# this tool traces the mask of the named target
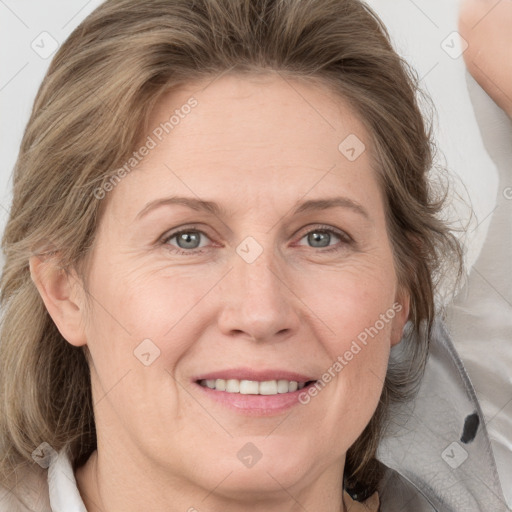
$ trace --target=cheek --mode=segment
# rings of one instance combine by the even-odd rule
[[[322,375],[319,381],[327,386],[321,391],[329,404],[329,410],[321,412],[324,424],[334,426],[333,437],[338,437],[345,450],[356,440],[369,422],[375,411],[380,399],[386,375],[390,350],[390,323],[384,325],[381,331],[374,327],[375,319],[368,328],[366,322],[367,314],[359,317],[354,317],[344,325],[346,329],[341,336],[331,342],[328,348],[331,362]],[[323,399],[319,398],[318,406]]]
[[[350,420],[355,433],[361,430],[373,414],[381,394],[386,374],[390,350],[391,335],[400,307],[395,300],[395,279],[392,265],[375,265],[373,260],[362,264],[347,265],[342,269],[317,274],[314,279],[314,286],[302,291],[308,306],[321,321],[318,325],[326,326],[319,335],[328,358],[321,381],[331,388],[332,411],[337,417],[332,423]]]
[[[327,271],[319,271],[305,279],[301,280],[299,293],[310,309],[328,328],[331,334],[329,344],[338,353],[345,348],[347,341],[359,338],[363,344],[368,335],[369,328],[374,333],[373,337],[385,338],[390,336],[392,321],[397,314],[394,307],[396,295],[396,280],[391,258],[383,258],[367,257]]]
[[[124,271],[119,264],[117,271],[111,272],[98,271],[91,286],[95,293],[94,322],[102,332],[112,329],[120,332],[123,337],[129,336],[133,341],[149,338],[160,339],[171,333],[172,329],[188,316],[193,314],[194,307],[198,304],[216,279],[209,279],[208,275],[202,274],[200,279],[190,271],[159,269],[129,268]],[[129,264],[124,263],[124,267],[129,267]]]
[[[175,421],[179,410],[182,414],[187,404],[179,401],[179,387],[170,375],[188,349],[192,339],[196,339],[194,314],[190,314],[204,292],[200,286],[190,286],[190,278],[178,275],[171,280],[154,273],[122,272],[120,268],[113,272],[106,272],[103,267],[96,272],[90,284],[91,314],[88,320],[88,345],[93,359],[92,382],[98,417],[105,423],[121,420],[143,436],[148,423],[152,425],[154,439],[163,439]],[[183,330],[187,330],[188,336],[183,336]],[[159,432],[159,428],[168,430]],[[161,448],[155,445],[157,451]]]
[[[90,283],[91,314],[88,320],[88,344],[94,363],[96,377],[101,385],[100,394],[113,387],[130,371],[128,378],[123,381],[122,389],[130,389],[127,381],[132,382],[135,389],[131,389],[129,395],[140,395],[143,390],[152,396],[166,386],[176,387],[169,377],[181,360],[193,347],[193,341],[199,339],[207,317],[202,309],[205,297],[218,280],[218,276],[202,273],[200,278],[189,269],[172,270],[159,268],[148,270],[142,266],[114,264],[97,258],[104,263],[96,268]]]

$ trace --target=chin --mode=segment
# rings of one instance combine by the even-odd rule
[[[230,474],[219,486],[219,482],[215,483],[219,495],[242,501],[257,501],[264,494],[270,498],[273,493],[278,494],[283,493],[283,488],[287,489],[294,486],[302,481],[307,476],[307,471],[297,471],[296,467],[292,473],[285,467],[281,467],[278,463],[268,464],[264,464],[260,461],[258,465],[251,468],[232,467],[231,474],[228,470],[225,474]]]
[[[312,468],[311,454],[301,454],[290,445],[286,446],[276,447],[274,443],[268,443],[262,438],[256,438],[252,441],[246,438],[243,442],[238,442],[235,457],[224,458],[222,462],[218,458],[215,466],[215,475],[218,480],[215,484],[216,486],[225,477],[229,475],[218,489],[230,494],[232,498],[247,499],[249,495],[259,496],[263,493],[282,492],[284,488],[289,488],[306,479]]]

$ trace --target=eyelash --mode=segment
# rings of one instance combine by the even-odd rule
[[[192,226],[172,233],[164,237],[161,242],[170,252],[181,255],[187,255],[187,256],[200,254],[205,252],[205,248],[199,248],[187,250],[181,249],[176,247],[170,246],[168,242],[174,238],[184,233],[188,233],[193,232],[201,234],[208,238],[208,235],[202,231]],[[354,241],[347,233],[340,231],[328,226],[318,225],[303,234],[300,238],[301,240],[311,233],[316,232],[328,233],[333,234],[341,239],[341,243],[345,245],[354,245]],[[317,251],[324,253],[328,253],[342,250],[342,247],[338,246],[334,246],[329,248],[317,248]]]

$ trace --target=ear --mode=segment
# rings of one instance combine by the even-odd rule
[[[29,262],[31,277],[38,290],[49,313],[62,336],[71,344],[75,346],[87,345],[84,326],[85,322],[85,314],[84,305],[85,293],[82,284],[75,271],[67,271],[58,264],[58,258],[53,256],[45,256],[35,255],[30,258]]]
[[[408,320],[410,309],[410,293],[402,287],[397,293],[395,301],[392,307],[395,312],[395,317],[393,318],[391,334],[391,346],[399,344],[402,338],[404,327]]]

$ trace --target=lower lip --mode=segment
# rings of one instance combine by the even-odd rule
[[[263,395],[232,393],[224,391],[218,391],[201,385],[197,383],[195,383],[206,396],[219,403],[231,409],[243,414],[265,416],[276,415],[286,411],[295,405],[300,403],[299,398],[300,393],[306,391],[313,383],[301,389],[293,392],[281,393],[274,395]]]

